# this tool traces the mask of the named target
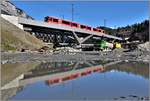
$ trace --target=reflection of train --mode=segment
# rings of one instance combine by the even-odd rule
[[[72,80],[80,77],[88,75],[95,72],[101,72],[105,69],[102,67],[95,67],[97,68],[93,67],[95,68],[90,67],[92,68],[87,68],[86,70],[86,68],[82,70],[75,73],[68,74],[61,76],[63,75],[58,76],[58,77],[47,80],[46,79],[46,83],[47,85],[58,84],[62,82],[69,81],[67,80]]]
[[[54,17],[46,16],[48,17],[45,17],[44,21],[49,23],[58,24],[66,26],[68,26],[76,28],[85,29],[85,30],[98,32],[105,33],[105,31],[101,29],[97,28],[93,28],[89,26],[81,24],[67,20],[61,19]]]

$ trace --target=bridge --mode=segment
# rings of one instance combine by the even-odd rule
[[[72,44],[78,46],[88,46],[93,45],[96,41],[97,40],[101,40],[103,37],[106,40],[111,42],[115,40],[121,41],[122,39],[122,38],[110,35],[103,33],[105,31],[99,32],[93,30],[95,29],[91,30],[87,30],[83,28],[81,28],[73,27],[61,24],[51,23],[46,22],[44,21],[40,21],[34,20],[18,17],[12,16],[1,14],[3,18],[14,24],[23,30],[26,31],[47,43],[70,44]]]

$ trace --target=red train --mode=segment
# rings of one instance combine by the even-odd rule
[[[100,32],[105,33],[105,31],[101,29],[95,28],[93,28],[89,26],[77,23],[78,22],[73,22],[66,20],[53,17],[48,16],[44,18],[44,21],[49,23],[60,24],[67,26],[73,27],[76,28],[84,29],[89,31]]]

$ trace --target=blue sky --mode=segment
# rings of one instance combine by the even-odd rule
[[[73,7],[71,5],[73,2],[74,6],[74,21],[77,22],[84,24],[89,25],[93,27],[102,26],[104,25],[104,19],[106,19],[106,26],[114,28],[114,26],[119,27],[129,25],[136,23],[141,22],[144,20],[149,18],[148,1],[104,1],[84,1],[80,2],[78,1],[74,2],[72,1],[68,2],[52,1],[12,1],[17,7],[22,9],[28,14],[34,18],[38,20],[43,20],[45,16],[53,16],[63,18],[63,15],[66,20],[71,20],[72,16],[72,12],[71,8]]]

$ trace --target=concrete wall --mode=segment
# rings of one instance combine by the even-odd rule
[[[19,24],[18,21],[18,17],[14,16],[7,15],[1,14],[1,17],[13,24],[17,26],[18,27],[23,30],[23,25]]]

